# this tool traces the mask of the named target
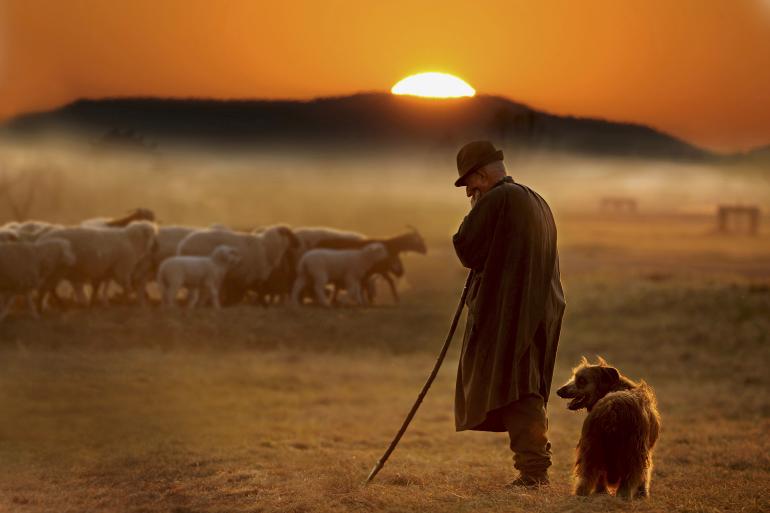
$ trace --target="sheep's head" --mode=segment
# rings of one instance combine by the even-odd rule
[[[279,234],[287,240],[288,244],[288,249],[297,249],[300,245],[300,241],[291,229],[287,226],[280,225],[276,227]]]
[[[152,253],[156,239],[157,227],[154,223],[147,221],[136,221],[129,224],[125,229],[132,244],[141,258]]]
[[[213,260],[218,263],[227,267],[232,267],[238,264],[241,260],[240,253],[234,247],[226,245],[218,245],[212,253]]]
[[[408,235],[405,240],[405,250],[409,250],[414,251],[421,254],[427,254],[427,246],[423,237],[415,227],[408,225],[407,228],[411,231]]]
[[[274,268],[280,263],[287,251],[294,249],[299,247],[299,240],[289,227],[284,225],[277,225],[260,230],[259,235],[265,242],[265,249],[269,264]]]
[[[139,207],[129,212],[129,216],[135,220],[155,221],[155,216],[154,212],[150,209]]]
[[[10,230],[0,229],[0,243],[5,242],[15,242],[19,240],[19,239],[16,233]]]

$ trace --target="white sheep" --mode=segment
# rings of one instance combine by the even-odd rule
[[[35,220],[27,220],[29,221],[15,222],[10,222],[3,225],[0,229],[14,232],[18,240],[21,241],[33,242],[52,230],[65,227],[63,225]]]
[[[17,233],[13,229],[7,228],[0,228],[0,243],[7,242],[15,242],[19,240]]]
[[[43,295],[54,290],[59,281],[65,279],[69,281],[75,290],[77,301],[84,304],[86,300],[83,290],[85,284],[90,283],[93,288],[92,303],[99,297],[100,286],[113,280],[129,295],[134,289],[133,275],[139,263],[150,255],[155,245],[155,236],[157,228],[153,223],[146,221],[134,222],[123,228],[68,227],[54,230],[44,235],[40,240],[46,240],[50,238],[60,238],[70,241],[77,260],[75,265],[52,277],[46,284]],[[106,302],[106,294],[102,293],[101,298],[102,302]]]
[[[17,295],[25,295],[29,309],[34,316],[39,315],[33,299],[33,293],[41,288],[47,278],[52,274],[65,267],[71,266],[76,262],[76,257],[68,240],[53,238],[42,241],[34,242],[17,242],[0,244],[0,322],[5,318],[13,298]]]
[[[216,229],[199,230],[192,233],[179,243],[177,250],[178,255],[208,256],[218,245],[227,245],[236,249],[242,260],[226,274],[223,296],[227,302],[240,300],[247,291],[258,287],[265,282],[273,270],[280,265],[289,250],[297,246],[297,240],[291,230],[285,226],[279,225],[269,227],[255,233],[248,233]]]
[[[157,281],[161,289],[164,304],[171,307],[175,302],[178,290],[182,287],[186,287],[189,293],[188,308],[192,309],[196,306],[201,290],[205,291],[210,295],[215,308],[220,309],[219,294],[226,272],[241,260],[236,248],[225,245],[220,245],[208,256],[176,256],[166,259],[160,266],[157,276]]]
[[[292,301],[296,306],[300,301],[300,295],[305,287],[312,284],[316,299],[322,305],[328,307],[330,303],[326,293],[326,285],[330,283],[342,285],[347,291],[350,300],[359,305],[364,303],[361,291],[361,281],[375,264],[388,258],[388,251],[382,243],[372,243],[360,249],[341,250],[329,249],[314,249],[307,252],[301,257],[297,266],[297,277],[292,290]]]

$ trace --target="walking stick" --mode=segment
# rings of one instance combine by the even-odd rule
[[[458,306],[445,341],[432,371],[422,388],[414,404],[405,419],[400,429],[381,458],[377,462],[368,476],[365,484],[369,484],[383,467],[389,457],[396,447],[407,428],[417,411],[434,380],[442,364],[452,339],[458,323],[459,318],[462,312],[467,295],[473,272],[472,270],[468,276],[465,283]]]

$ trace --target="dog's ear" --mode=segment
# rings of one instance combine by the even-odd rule
[[[602,366],[600,369],[603,384],[606,383],[611,386],[619,382],[620,380],[619,372],[613,367],[606,366]]]

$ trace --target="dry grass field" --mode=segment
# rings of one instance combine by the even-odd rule
[[[0,325],[0,512],[305,512],[378,511],[537,512],[652,511],[688,513],[730,511],[752,513],[770,509],[770,219],[759,237],[715,235],[710,205],[719,198],[720,180],[681,188],[682,198],[651,193],[674,190],[677,180],[640,184],[641,178],[604,175],[567,181],[564,174],[538,178],[536,165],[522,166],[521,174],[552,201],[559,225],[562,274],[568,304],[553,384],[566,380],[581,355],[602,355],[632,379],[644,378],[657,392],[663,423],[649,500],[629,503],[610,497],[577,498],[569,495],[574,448],[585,413],[570,412],[554,394],[548,407],[554,456],[550,486],[531,491],[504,488],[514,476],[505,434],[454,432],[452,406],[459,336],[433,387],[402,442],[372,485],[362,483],[398,428],[436,359],[465,277],[447,241],[468,205],[432,173],[398,172],[399,164],[379,170],[376,181],[357,163],[324,160],[293,167],[285,162],[263,162],[252,171],[244,160],[218,169],[214,163],[178,159],[161,170],[110,162],[92,163],[53,153],[28,216],[66,222],[123,211],[138,205],[154,208],[163,222],[205,224],[221,222],[242,228],[283,221],[296,225],[325,224],[380,234],[398,233],[409,222],[425,233],[430,253],[405,257],[407,276],[401,281],[402,303],[394,306],[382,289],[377,307],[332,309],[237,306],[220,311],[172,312],[126,306],[52,312],[37,321],[19,311]],[[651,194],[640,215],[612,219],[591,212],[599,194],[630,191],[636,185]],[[768,185],[748,175],[730,193],[767,204]],[[36,163],[30,153],[2,148],[11,171]],[[683,169],[681,176],[692,177],[697,170]]]

